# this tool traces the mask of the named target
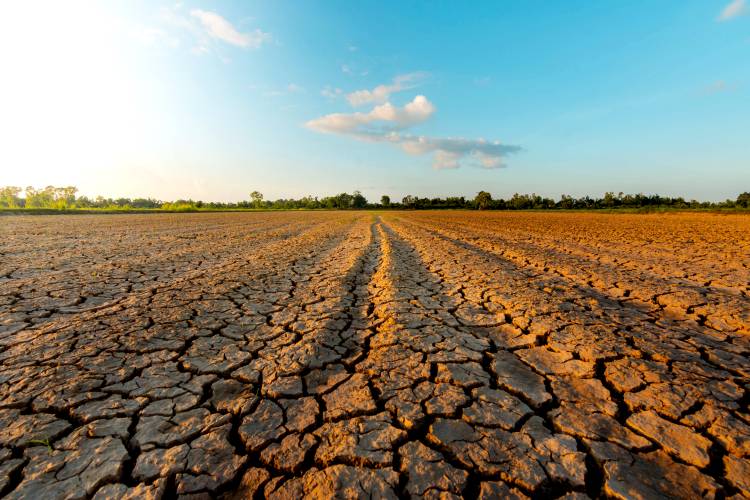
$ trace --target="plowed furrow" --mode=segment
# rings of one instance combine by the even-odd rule
[[[293,212],[277,213],[134,216],[8,218],[0,242],[0,496],[11,498],[579,498],[730,497],[750,492],[750,349],[746,234],[750,219],[699,214],[645,217],[625,215],[446,212]]]

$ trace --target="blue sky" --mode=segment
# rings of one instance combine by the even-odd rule
[[[0,86],[0,185],[77,185],[85,195],[242,200],[255,189],[272,198],[332,194],[359,189],[372,201],[380,197],[472,195],[482,188],[501,198],[520,191],[545,195],[601,195],[606,191],[647,192],[719,200],[750,189],[750,7],[743,0],[642,2],[382,2],[314,1],[235,2],[214,0],[158,3],[153,1],[36,2],[32,0],[12,5],[0,21],[0,55],[5,64]]]

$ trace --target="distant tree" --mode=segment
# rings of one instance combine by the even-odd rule
[[[77,188],[73,186],[60,188],[52,186],[48,186],[43,189],[36,189],[32,186],[28,186],[25,191],[26,196],[24,206],[30,208],[42,208],[61,209],[72,208],[76,206],[76,196]],[[16,198],[19,190],[16,193]]]
[[[490,193],[485,191],[480,191],[475,198],[474,201],[476,205],[479,210],[484,210],[490,208],[492,204],[492,197]]]
[[[313,209],[320,208],[321,204],[316,197],[309,196],[305,196],[299,200],[299,208]]]
[[[509,208],[518,210],[532,208],[529,200],[529,195],[522,195],[515,193],[508,202]]]
[[[408,195],[402,198],[402,203],[404,207],[409,208],[415,208],[418,201],[418,198],[412,195]]]
[[[134,198],[130,203],[131,206],[135,208],[160,208],[162,204],[160,201],[150,198]]]
[[[540,208],[549,209],[551,209],[555,208],[555,202],[553,199],[549,198],[543,198],[542,200],[542,204]]]
[[[263,194],[256,190],[256,191],[251,192],[250,197],[252,201],[252,206],[255,208],[262,208],[263,204]]]
[[[737,207],[748,208],[750,208],[750,192],[744,192],[739,195],[738,196],[735,203]]]
[[[360,191],[355,191],[352,197],[352,204],[353,208],[361,209],[367,207],[367,199],[362,195]]]
[[[17,208],[21,206],[22,202],[21,197],[20,199],[19,194],[22,188],[13,186],[6,186],[4,187],[0,187],[0,207],[9,208]]]
[[[372,207],[360,191],[321,198],[307,196],[297,199],[264,200],[261,192],[255,191],[250,194],[250,200],[229,203],[196,201],[185,199],[166,202],[150,198],[114,198],[76,196],[77,190],[74,186],[62,187],[49,186],[39,189],[30,186],[26,188],[25,197],[20,197],[21,189],[13,186],[0,187],[0,208],[28,208],[59,209],[82,208],[107,209],[147,209],[160,208],[179,211],[190,211],[202,208],[219,210],[226,209],[266,208],[271,209],[343,209]],[[581,209],[622,208],[652,210],[656,207],[664,207],[680,209],[715,209],[750,208],[750,192],[742,192],[735,200],[729,199],[719,202],[691,200],[687,201],[682,197],[671,197],[654,194],[630,194],[606,192],[602,198],[586,196],[578,198],[563,194],[558,202],[535,194],[514,194],[509,200],[493,199],[489,192],[480,191],[472,201],[462,197],[422,198],[412,195],[404,196],[401,206],[387,195],[380,197],[380,206],[414,209],[447,209],[466,208],[504,210],[535,209]]]
[[[562,209],[571,209],[574,207],[574,203],[573,199],[570,195],[562,194],[560,200],[557,204],[558,207]]]
[[[353,196],[347,193],[341,193],[335,197],[336,201],[335,204],[336,208],[343,209],[347,209],[352,207]]]
[[[336,208],[337,206],[337,201],[336,197],[328,196],[330,197],[326,197],[321,200],[321,204],[324,208],[331,209]]]
[[[86,196],[81,196],[76,199],[76,208],[93,208],[95,207],[94,203],[95,202]]]
[[[615,206],[615,202],[616,200],[615,196],[613,192],[606,192],[602,201],[602,205],[607,208],[611,208]]]
[[[40,190],[35,189],[33,186],[27,186],[25,190],[25,206],[28,208],[43,208],[43,197]]]

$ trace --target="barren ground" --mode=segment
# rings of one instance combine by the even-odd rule
[[[750,495],[750,216],[435,212],[390,213],[320,212],[312,213],[49,216],[0,217],[0,495],[10,498],[247,497],[470,497],[723,497]]]

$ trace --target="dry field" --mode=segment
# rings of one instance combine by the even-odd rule
[[[553,497],[692,498],[750,496],[750,216],[438,212],[385,213],[317,212],[313,213],[45,216],[0,217],[0,496],[15,498],[303,497]]]

